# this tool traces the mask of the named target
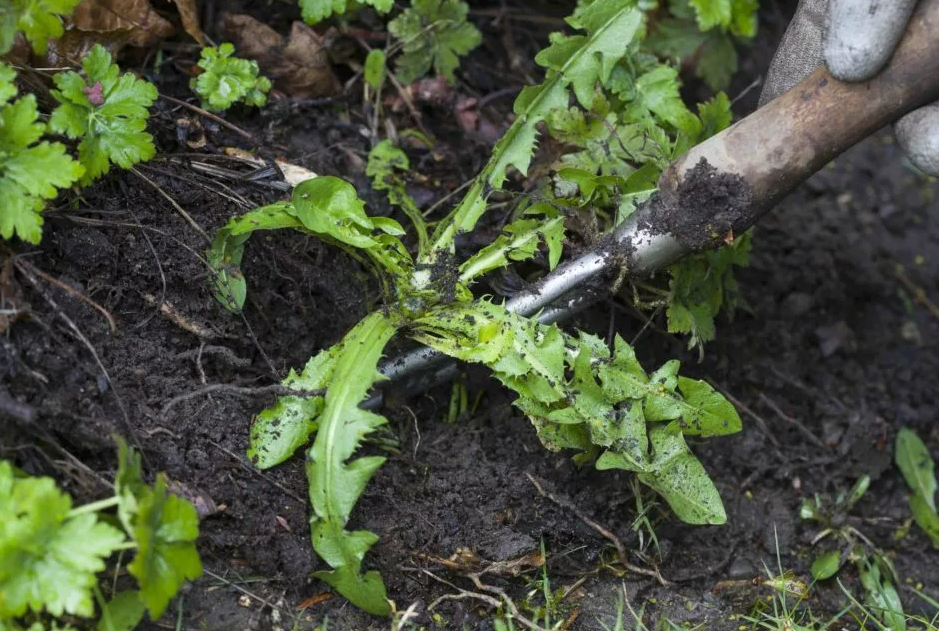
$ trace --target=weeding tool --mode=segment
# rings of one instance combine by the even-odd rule
[[[560,321],[598,300],[602,293],[585,291],[594,279],[604,274],[643,278],[691,253],[716,248],[746,231],[791,191],[847,149],[911,111],[939,99],[939,0],[922,0],[911,19],[906,33],[886,67],[873,79],[864,83],[845,83],[833,77],[823,65],[786,93],[679,157],[661,175],[658,192],[613,232],[599,247],[563,265],[534,284],[530,289],[507,300],[505,307],[525,316],[540,312],[542,322]],[[447,357],[424,346],[383,363],[379,370],[392,381],[411,380],[403,392],[419,391],[456,375],[456,367]],[[380,392],[362,404],[367,407],[380,405],[382,397]]]

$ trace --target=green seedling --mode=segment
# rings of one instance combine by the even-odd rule
[[[74,508],[70,497],[59,489],[51,478],[28,477],[15,470],[9,462],[0,460],[0,628],[18,628],[22,619],[75,617],[94,618],[96,598],[100,609],[99,630],[128,631],[136,626],[148,611],[152,620],[158,619],[186,580],[194,580],[202,574],[202,566],[195,545],[199,523],[196,511],[190,502],[167,492],[167,480],[161,475],[152,486],[141,481],[141,458],[118,439],[119,467],[112,497]],[[127,570],[137,583],[137,590],[118,592],[106,603],[98,587],[97,574],[106,569],[108,557],[121,550],[135,551]]]
[[[823,524],[823,529],[813,538],[813,546],[828,536],[836,541],[834,548],[815,557],[811,567],[812,576],[817,580],[825,580],[836,575],[848,560],[854,564],[859,574],[868,602],[876,611],[885,624],[899,631],[905,630],[905,617],[896,587],[900,582],[894,566],[887,556],[880,550],[862,533],[848,522],[848,513],[867,491],[870,483],[870,477],[866,475],[860,478],[848,492],[840,492],[830,501],[817,495],[813,498],[805,500],[800,510],[800,518]]]
[[[52,113],[49,122],[50,129],[73,139],[80,139],[78,147],[78,159],[85,171],[80,183],[87,184],[109,171],[112,163],[126,169],[153,157],[156,151],[152,137],[146,130],[150,107],[158,95],[154,85],[136,78],[130,73],[121,74],[118,66],[112,62],[111,54],[102,45],[95,45],[82,61],[84,75],[74,71],[60,72],[53,77],[56,87],[51,94],[60,104]]]
[[[909,499],[911,511],[916,522],[928,536],[935,547],[939,549],[939,518],[935,501],[937,486],[934,462],[924,442],[912,431],[903,427],[897,434],[895,449],[895,461],[912,493]]]
[[[238,102],[242,102],[249,106],[262,107],[267,101],[267,94],[272,87],[271,80],[259,75],[259,68],[256,61],[234,57],[235,47],[230,43],[224,43],[217,47],[207,47],[202,49],[198,65],[203,71],[190,81],[190,87],[202,100],[203,108],[212,111],[225,111]]]
[[[40,55],[46,53],[48,40],[61,37],[64,32],[62,18],[70,15],[81,0],[44,0],[40,2],[33,0],[6,0],[0,10],[0,55],[7,54],[14,45],[16,32],[20,32],[30,42],[33,52]]]
[[[469,5],[459,0],[412,0],[411,6],[388,24],[389,33],[398,41],[402,52],[396,61],[396,73],[401,83],[410,84],[431,71],[444,76],[451,85],[455,81],[454,72],[459,65],[460,58],[466,55],[481,43],[482,37],[477,28],[467,20]]]

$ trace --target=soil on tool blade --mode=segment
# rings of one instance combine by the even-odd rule
[[[606,303],[572,324],[602,334],[613,330],[632,340],[647,368],[681,356],[686,374],[707,379],[734,398],[745,424],[742,433],[692,444],[722,494],[729,519],[722,527],[693,527],[679,523],[644,493],[657,541],[639,526],[630,475],[576,468],[567,454],[547,454],[504,390],[479,370],[466,375],[473,411],[448,424],[449,387],[387,405],[388,426],[363,451],[389,456],[354,510],[350,527],[379,535],[364,564],[381,572],[399,612],[413,607],[415,627],[491,629],[496,587],[513,599],[523,616],[535,617],[546,577],[565,597],[550,615],[577,630],[611,626],[622,587],[650,626],[659,616],[716,629],[735,629],[771,593],[759,580],[767,566],[807,578],[817,528],[797,519],[801,500],[815,493],[848,489],[862,473],[873,480],[850,522],[890,554],[903,581],[901,592],[910,612],[923,605],[910,590],[914,585],[939,598],[939,554],[917,528],[895,538],[909,518],[905,485],[892,463],[892,442],[900,426],[911,426],[937,454],[939,319],[927,297],[939,300],[939,187],[910,171],[888,133],[860,145],[805,184],[756,228],[751,267],[738,276],[750,308],[721,325],[702,362],[677,339]],[[388,629],[388,622],[360,614],[310,574],[325,567],[311,551],[302,456],[260,473],[245,458],[251,416],[273,401],[266,387],[338,339],[377,303],[380,292],[357,262],[313,239],[281,232],[253,236],[243,263],[249,289],[244,317],[224,312],[212,295],[202,257],[211,234],[235,214],[283,196],[265,181],[206,176],[206,164],[237,171],[239,163],[220,156],[222,146],[251,149],[354,182],[375,214],[391,212],[363,177],[367,122],[358,107],[339,102],[236,113],[229,119],[252,134],[251,141],[224,128],[206,127],[207,144],[197,156],[180,139],[179,112],[162,103],[153,123],[162,157],[133,173],[117,172],[84,192],[78,208],[49,213],[43,244],[10,263],[18,307],[30,313],[0,337],[0,404],[7,395],[22,405],[0,409],[0,453],[32,473],[53,475],[82,501],[105,495],[114,468],[113,432],[128,436],[143,451],[147,472],[162,471],[204,511],[199,546],[207,571],[154,627],[216,630],[313,628],[328,617],[330,630]],[[415,169],[434,178],[414,191],[426,208],[477,172],[488,149],[485,140],[467,138],[446,107],[424,106],[424,123],[439,141]],[[481,93],[502,89],[489,70],[508,68],[507,55],[484,47],[465,64],[466,76]],[[732,96],[764,71],[781,26],[770,20]],[[838,613],[846,600],[834,581],[812,589],[810,606],[820,616]],[[608,536],[620,539],[630,562],[646,573],[624,572]],[[486,115],[504,121],[512,99],[492,100]],[[455,568],[488,565],[479,587]],[[839,577],[858,594],[857,572],[848,566]],[[116,322],[113,332],[104,316],[76,294],[97,302]],[[755,104],[756,90],[737,101],[740,115]],[[160,88],[184,94],[184,80]],[[545,39],[531,39],[528,59]]]

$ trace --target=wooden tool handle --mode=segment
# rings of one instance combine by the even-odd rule
[[[682,226],[678,210],[693,209],[700,204],[718,206],[726,192],[711,191],[711,198],[699,199],[708,188],[704,183],[709,179],[718,187],[729,188],[734,178],[748,191],[723,201],[739,208],[725,212],[724,219],[709,223],[715,230],[710,246],[727,237],[726,229],[741,233],[797,186],[837,156],[882,127],[895,121],[910,111],[939,99],[939,0],[921,0],[911,19],[906,33],[888,64],[876,77],[866,83],[845,83],[833,77],[823,65],[790,90],[739,122],[694,148],[674,162],[663,174],[659,182],[661,199],[676,216],[671,231],[679,240],[692,228],[700,230],[702,224]],[[681,244],[690,249],[699,250],[706,246],[699,242]],[[714,169],[694,168],[705,159]]]

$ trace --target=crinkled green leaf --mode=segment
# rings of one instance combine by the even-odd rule
[[[733,14],[731,0],[689,0],[690,6],[694,9],[698,25],[701,30],[706,31],[716,27],[726,27],[730,25]]]
[[[367,5],[373,7],[378,13],[387,13],[393,8],[394,4],[393,0],[337,0],[299,0],[303,20],[308,24],[316,24],[334,15],[343,15],[349,10],[359,5]]]
[[[202,99],[203,108],[213,111],[225,111],[238,101],[250,106],[261,107],[266,103],[268,93],[272,86],[269,79],[259,75],[259,68],[256,61],[234,57],[235,47],[230,43],[224,43],[217,47],[203,47],[198,65],[203,71],[190,81],[190,86]]]
[[[936,549],[939,549],[939,515],[934,507],[930,505],[924,497],[915,493],[909,500],[912,513],[917,524],[927,535]]]
[[[729,127],[732,121],[731,102],[725,93],[720,92],[706,102],[698,105],[698,115],[701,122],[701,132],[698,138],[699,142],[703,141]]]
[[[60,190],[68,187],[81,177],[84,171],[81,165],[68,156],[63,144],[40,141],[46,128],[39,120],[35,96],[30,94],[11,102],[0,105],[0,199],[4,200],[0,208],[0,238],[10,239],[14,236],[36,245],[41,241],[43,220],[41,214],[47,200],[56,197]],[[0,101],[9,101],[16,93],[15,88],[0,87]],[[8,67],[0,63],[1,80],[9,76]]]
[[[372,238],[371,233],[378,226],[366,215],[363,202],[352,185],[342,179],[330,176],[321,176],[301,183],[294,188],[292,200],[295,215],[306,228],[315,234],[328,236],[340,242],[359,248],[374,248],[379,244]],[[400,225],[394,224],[393,232],[399,234],[403,231]]]
[[[738,56],[732,39],[727,35],[716,31],[709,33],[701,48],[695,72],[696,76],[702,79],[714,90],[725,90],[729,87],[731,79],[738,69]]]
[[[402,83],[409,84],[427,74],[431,69],[447,78],[451,84],[455,81],[454,71],[458,67],[460,57],[464,56],[480,44],[482,37],[477,28],[466,19],[469,8],[467,4],[458,0],[412,0],[411,6],[388,24],[388,32],[402,44],[402,53],[396,61],[396,73]]]
[[[374,312],[361,321],[345,338],[335,360],[315,441],[308,451],[306,467],[312,511],[311,532],[314,550],[333,570],[317,572],[313,576],[325,581],[359,608],[376,615],[386,615],[390,610],[381,576],[375,571],[361,573],[363,556],[377,540],[377,536],[367,531],[347,531],[345,527],[355,504],[373,474],[384,462],[385,458],[372,456],[350,460],[364,437],[386,422],[385,418],[357,407],[379,376],[377,365],[385,346],[397,329],[397,324],[380,312]]]
[[[671,275],[669,302],[667,311],[669,332],[690,334],[689,348],[698,347],[703,357],[703,344],[715,338],[714,319],[722,309],[731,316],[736,308],[745,304],[739,294],[738,286],[734,278],[734,268],[748,265],[750,246],[750,232],[735,238],[733,243],[716,250],[688,257],[668,269]]]
[[[681,131],[692,136],[697,136],[700,130],[700,122],[686,107],[679,94],[678,72],[674,68],[664,65],[659,65],[654,69],[638,77],[635,83],[635,96],[626,106],[625,115],[627,121],[639,121],[647,116],[647,112],[651,112],[657,117]]]
[[[127,569],[137,580],[140,590],[140,596],[153,620],[158,619],[186,580],[194,580],[202,576],[202,565],[194,543],[198,535],[198,516],[192,504],[183,498],[167,493],[165,477],[160,476],[152,489],[139,499],[133,532],[133,537],[137,545],[137,553]]]
[[[71,498],[58,489],[51,478],[25,477],[16,479],[11,464],[0,460],[0,547],[0,620],[19,617],[30,611],[37,613],[47,612],[55,616],[70,615],[89,617],[94,613],[92,590],[97,581],[96,574],[105,569],[105,560],[125,539],[123,533],[109,525],[98,521],[96,513],[88,512],[70,516]]]
[[[15,33],[19,31],[29,40],[35,53],[41,55],[47,51],[47,40],[57,38],[63,35],[62,17],[70,15],[81,0],[5,0],[0,7],[0,54],[6,54],[13,46]]]
[[[906,619],[901,601],[895,587],[891,581],[888,574],[883,573],[876,559],[870,559],[865,554],[863,559],[858,562],[859,576],[865,591],[865,599],[878,619],[882,620],[891,631],[906,631]]]
[[[101,45],[96,45],[83,60],[85,78],[73,71],[61,72],[54,76],[56,89],[51,92],[60,104],[51,115],[49,125],[52,130],[81,140],[78,148],[79,160],[86,170],[81,182],[86,184],[109,171],[112,163],[126,170],[137,163],[151,159],[156,152],[152,137],[146,130],[149,108],[158,96],[155,86],[128,73],[121,75],[118,66],[112,62],[110,53]]]

